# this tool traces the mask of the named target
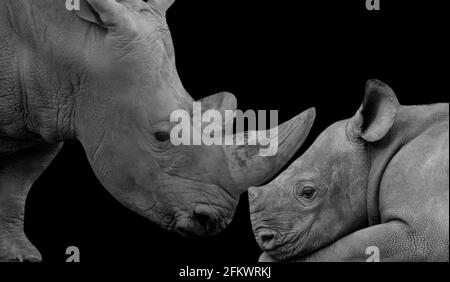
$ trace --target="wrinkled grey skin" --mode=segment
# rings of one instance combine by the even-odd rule
[[[365,251],[370,245],[379,248],[379,261],[449,261],[449,104],[439,104],[416,106],[400,106],[393,91],[380,81],[372,80],[367,83],[366,94],[361,107],[352,118],[334,123],[323,132],[306,152],[269,184],[249,190],[251,219],[257,242],[264,251],[260,261],[290,260],[301,261],[365,261],[376,253]]]
[[[173,1],[165,0],[81,0],[81,11],[67,11],[64,0],[1,0],[0,11],[0,260],[40,260],[40,254],[23,233],[24,205],[29,188],[60,150],[62,140],[79,139],[98,179],[121,203],[168,230],[174,230],[184,235],[211,235],[223,230],[231,220],[240,194],[250,186],[260,184],[275,174],[289,159],[302,143],[312,124],[314,117],[314,109],[308,110],[279,127],[278,135],[279,145],[277,154],[270,157],[260,157],[259,146],[175,146],[168,139],[170,130],[174,125],[169,118],[174,110],[183,109],[191,113],[193,100],[183,88],[175,67],[174,50],[164,14]],[[214,109],[222,111],[236,108],[236,98],[230,93],[221,93],[201,100],[203,110]]]

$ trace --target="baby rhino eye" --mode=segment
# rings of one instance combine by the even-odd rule
[[[314,187],[310,186],[306,186],[300,185],[296,187],[296,191],[297,197],[303,201],[301,202],[308,203],[312,203],[315,199],[316,198],[318,193],[318,189]]]
[[[316,192],[316,189],[309,187],[305,187],[301,193],[300,196],[306,199],[311,199],[315,196]]]

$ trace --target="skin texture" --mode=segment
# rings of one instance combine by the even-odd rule
[[[392,90],[380,81],[372,80],[367,83],[365,98],[360,108],[352,118],[334,123],[321,134],[309,149],[286,170],[270,183],[264,186],[249,189],[250,209],[253,228],[257,242],[264,251],[259,261],[289,260],[294,261],[366,261],[371,254],[365,252],[370,245],[379,248],[379,261],[449,261],[449,255],[449,104],[439,104],[416,106],[400,106]]]
[[[40,256],[23,234],[23,205],[29,188],[55,155],[62,141],[72,139],[79,140],[97,177],[113,196],[126,206],[164,228],[185,235],[201,236],[214,234],[224,229],[232,219],[239,197],[250,185],[258,185],[272,177],[289,159],[302,143],[312,125],[315,115],[314,109],[308,110],[279,126],[278,133],[279,146],[277,155],[262,158],[258,153],[260,146],[173,146],[169,139],[170,130],[176,124],[169,121],[173,110],[184,110],[191,113],[193,100],[183,87],[176,70],[174,49],[164,13],[174,1],[160,0],[81,0],[81,10],[68,11],[63,0],[3,0],[0,9],[0,178],[0,260],[34,260]],[[220,93],[201,100],[203,110],[213,109],[221,111],[236,109],[236,99],[231,93]],[[39,157],[29,159],[28,150],[36,151]],[[30,171],[21,168],[30,162],[36,163]]]

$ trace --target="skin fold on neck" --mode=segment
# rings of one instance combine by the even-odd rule
[[[75,98],[83,87],[78,78],[72,76],[60,68],[58,72],[56,57],[52,57],[52,47],[50,37],[55,35],[47,32],[46,15],[42,15],[40,7],[33,2],[20,1],[7,1],[1,10],[3,20],[2,25],[1,36],[7,38],[7,50],[2,52],[10,55],[7,59],[9,67],[1,77],[5,84],[15,83],[13,87],[6,88],[1,84],[2,94],[10,97],[8,107],[15,108],[13,112],[8,113],[9,119],[14,120],[14,125],[10,126],[5,135],[20,140],[31,139],[37,142],[56,142],[69,139],[73,139],[75,135],[73,122]]]

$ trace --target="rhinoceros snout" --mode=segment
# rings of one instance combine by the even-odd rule
[[[272,230],[265,229],[265,230],[258,231],[256,235],[256,239],[260,247],[265,251],[269,251],[275,248],[276,246],[276,232]]]
[[[179,234],[186,237],[200,236],[213,235],[219,232],[223,227],[219,218],[215,211],[211,208],[206,206],[197,206],[194,210],[192,216],[188,218],[184,218],[177,221],[175,225],[175,231]]]

